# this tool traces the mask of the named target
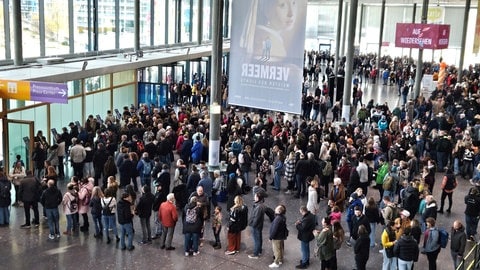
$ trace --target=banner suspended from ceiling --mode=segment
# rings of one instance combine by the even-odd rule
[[[299,114],[301,110],[301,93],[303,78],[304,49],[307,0],[243,0],[241,1],[233,1],[231,45],[230,54],[230,72],[228,100],[229,104],[270,110],[287,112]]]

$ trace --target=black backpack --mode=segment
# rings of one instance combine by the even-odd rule
[[[113,215],[112,210],[110,207],[110,203],[112,202],[113,198],[111,198],[109,202],[103,206],[102,210],[102,214],[108,216],[109,216]],[[105,204],[105,201],[104,202]]]
[[[0,185],[0,199],[5,199],[10,198],[11,195],[10,192],[11,187],[9,182],[1,184]]]

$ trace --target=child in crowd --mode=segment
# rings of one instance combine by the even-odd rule
[[[78,221],[76,219],[76,215],[78,212],[78,206],[77,193],[75,189],[75,185],[73,183],[69,183],[67,186],[67,192],[64,194],[62,202],[63,207],[63,211],[66,216],[67,222],[67,226],[66,231],[62,234],[67,235],[71,235],[74,230],[75,232],[75,227]]]
[[[222,212],[221,214],[222,209],[221,206],[219,206],[217,205],[214,210],[214,216],[212,220],[212,228],[215,238],[215,240],[213,244],[214,249],[221,249],[220,234],[222,226]]]
[[[331,224],[335,223],[336,222],[341,222],[341,218],[342,214],[340,211],[340,208],[337,206],[333,206],[330,214],[330,218]]]

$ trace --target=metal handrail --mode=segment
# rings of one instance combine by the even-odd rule
[[[478,269],[480,264],[480,257],[479,259],[480,253],[480,242],[476,242],[475,244],[470,250],[467,254],[467,255],[463,257],[460,263],[456,269],[457,270],[463,270],[468,269],[466,270],[474,269]],[[467,262],[468,263],[468,264],[467,268],[466,266]],[[469,258],[472,256],[473,254],[473,258]]]

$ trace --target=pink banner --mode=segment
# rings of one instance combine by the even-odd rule
[[[448,48],[449,40],[450,29],[450,25],[432,24],[399,23],[397,23],[396,27],[396,31],[395,46],[405,48],[437,49],[443,49]]]

